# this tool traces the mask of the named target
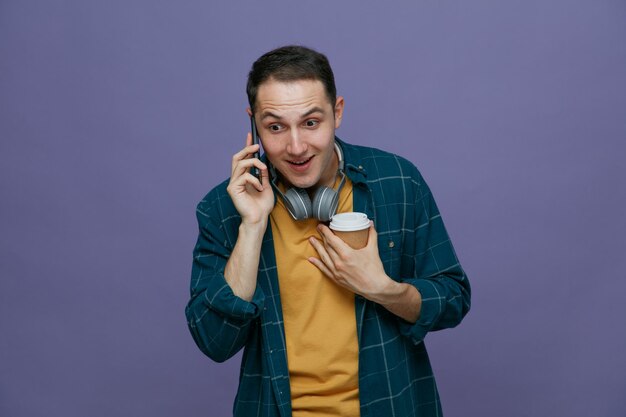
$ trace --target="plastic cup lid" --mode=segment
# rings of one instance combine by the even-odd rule
[[[329,226],[331,230],[340,231],[357,231],[369,228],[370,222],[365,213],[355,212],[349,212],[347,213],[343,213],[337,214],[332,217],[331,222]]]

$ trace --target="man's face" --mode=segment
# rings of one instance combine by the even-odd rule
[[[270,162],[281,173],[281,180],[285,185],[306,188],[333,185],[338,166],[338,160],[334,148],[335,129],[340,126],[343,109],[343,97],[337,97],[337,102],[334,108],[326,94],[322,82],[318,80],[301,80],[290,82],[281,82],[270,79],[258,87],[255,116],[259,135],[265,152]]]

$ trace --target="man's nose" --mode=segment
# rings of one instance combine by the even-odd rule
[[[292,155],[300,155],[304,154],[307,150],[306,144],[303,140],[303,137],[297,129],[291,129],[289,140],[287,148],[287,152]]]

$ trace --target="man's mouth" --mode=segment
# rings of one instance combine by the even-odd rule
[[[310,157],[306,159],[295,161],[288,161],[288,163],[297,166],[302,166],[308,163],[313,157],[312,155],[311,157]]]

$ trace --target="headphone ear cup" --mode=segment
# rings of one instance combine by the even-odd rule
[[[307,192],[303,189],[299,188],[290,188],[285,193],[284,203],[291,216],[296,220],[303,220],[311,217],[311,202]]]
[[[313,200],[312,207],[313,217],[321,221],[329,221],[336,212],[338,205],[339,194],[331,188],[326,186],[324,186],[318,189]]]

